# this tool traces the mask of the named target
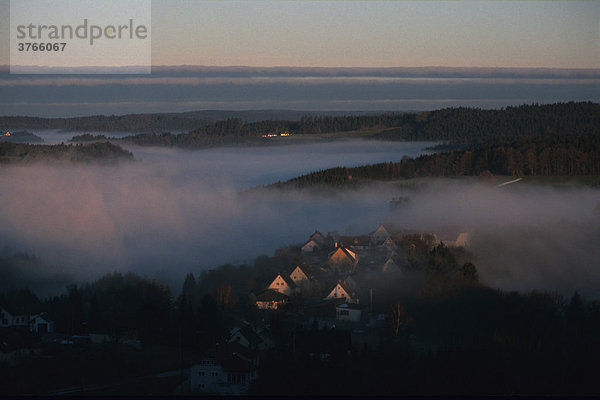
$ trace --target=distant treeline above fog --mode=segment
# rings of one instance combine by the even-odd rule
[[[469,108],[450,108],[430,112],[395,114],[304,117],[297,121],[283,120],[270,120],[254,122],[244,122],[238,118],[232,118],[199,128],[186,134],[173,135],[169,133],[146,135],[138,135],[122,139],[133,144],[145,145],[172,146],[190,148],[219,144],[228,144],[241,139],[255,138],[271,133],[289,133],[295,135],[305,135],[326,133],[365,132],[364,137],[391,140],[420,141],[426,140],[437,141],[451,141],[465,143],[486,143],[512,139],[557,136],[598,134],[600,126],[600,104],[588,102],[580,103],[569,102],[546,105],[525,105],[517,107],[509,107],[499,110],[485,110]]]
[[[79,144],[75,145],[71,144],[43,145],[35,145],[20,143],[0,142],[0,164],[5,164],[15,162],[56,161],[68,161],[83,162],[100,161],[105,162],[116,161],[122,159],[133,159],[132,153],[118,146],[108,142],[102,143],[93,143],[85,145]]]
[[[0,117],[0,127],[26,129],[62,129],[80,131],[126,131],[152,133],[170,131],[189,131],[185,134],[175,135],[168,133],[145,135],[137,135],[126,140],[135,144],[186,147],[200,147],[213,144],[227,144],[240,138],[260,137],[266,134],[288,132],[296,135],[364,131],[368,137],[392,140],[419,140],[473,142],[486,142],[499,139],[554,134],[588,134],[597,132],[600,125],[600,104],[588,102],[570,102],[541,105],[525,105],[494,110],[486,110],[474,108],[447,108],[429,112],[372,114],[364,112],[324,112],[308,112],[277,110],[255,111],[203,111],[173,114],[134,114],[119,116],[97,116],[65,118]]]
[[[305,111],[283,110],[259,110],[237,111],[215,110],[198,111],[175,113],[160,113],[113,115],[98,115],[68,118],[48,118],[21,116],[0,116],[0,128],[11,129],[59,129],[69,131],[135,132],[142,132],[147,133],[173,131],[191,131],[207,125],[217,124],[227,119],[237,119],[247,122],[254,122],[266,120],[281,120],[296,121],[306,116],[369,115],[378,113],[358,111],[354,112],[342,111]]]

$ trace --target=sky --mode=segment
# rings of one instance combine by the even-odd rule
[[[155,112],[177,112],[207,109],[236,110],[257,109],[403,111],[427,110],[457,106],[496,108],[512,105],[566,101],[600,101],[600,1],[229,1],[153,0],[151,4],[151,75],[9,75],[7,67],[0,67],[0,115],[21,115],[54,117]],[[9,0],[0,0],[0,66],[9,64]],[[176,69],[183,65],[196,67],[187,69]]]
[[[595,68],[600,67],[600,3],[596,1],[285,1],[252,1],[153,0],[152,4],[152,65],[206,65],[365,67],[430,66]],[[9,0],[0,0],[0,64],[8,64],[8,28]]]

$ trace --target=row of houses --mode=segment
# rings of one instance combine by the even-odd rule
[[[54,331],[54,323],[51,321],[46,313],[36,313],[20,312],[16,310],[11,310],[9,311],[7,307],[0,307],[0,328],[13,328],[28,329],[29,331],[42,334],[52,332]]]

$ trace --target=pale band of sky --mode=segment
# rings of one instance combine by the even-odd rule
[[[531,67],[576,68],[600,68],[600,1],[307,1],[257,1],[153,0],[152,5],[152,65],[213,65],[363,67],[428,66]],[[8,0],[0,0],[0,64],[9,64]]]

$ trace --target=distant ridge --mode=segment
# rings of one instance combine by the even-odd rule
[[[92,131],[115,132],[124,131],[146,133],[158,133],[168,131],[187,131],[192,130],[231,118],[237,118],[249,123],[267,120],[281,120],[298,121],[303,117],[361,115],[375,115],[382,114],[382,111],[308,111],[286,110],[246,110],[242,111],[224,110],[201,110],[177,113],[149,113],[117,115],[96,115],[80,117],[60,118],[48,118],[25,116],[0,116],[0,129],[59,129],[67,131]]]

